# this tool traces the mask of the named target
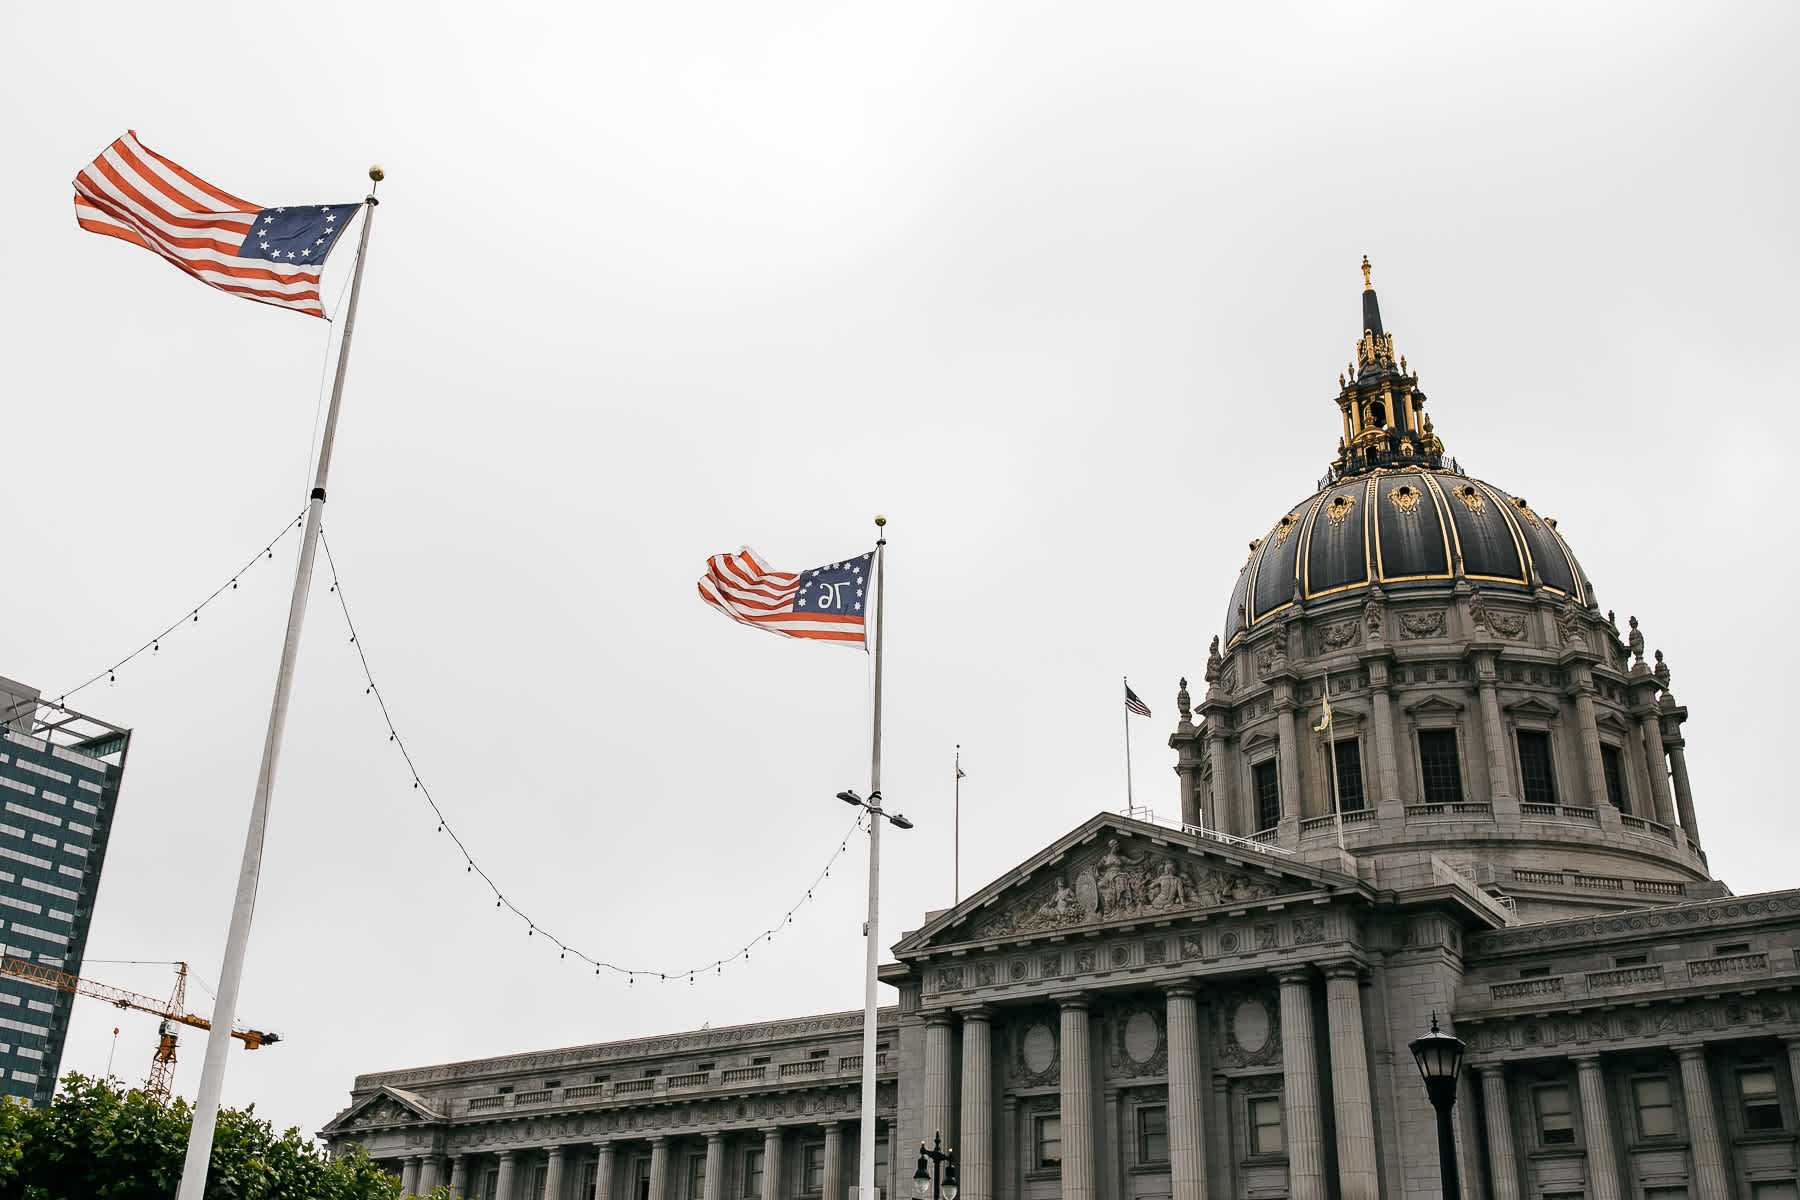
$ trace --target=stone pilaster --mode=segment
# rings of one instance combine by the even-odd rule
[[[1488,1161],[1492,1187],[1492,1200],[1520,1200],[1519,1174],[1511,1125],[1511,1118],[1504,1069],[1500,1064],[1477,1066],[1486,1118]]]
[[[562,1200],[566,1152],[566,1147],[559,1145],[548,1147],[548,1159],[545,1180],[544,1200]]]
[[[1061,1200],[1097,1200],[1093,1101],[1092,1056],[1087,997],[1061,997],[1060,1042],[1061,1077],[1060,1088],[1062,1150],[1061,1173]]]
[[[939,1011],[928,1018],[926,1027],[924,1095],[925,1139],[929,1141],[932,1134],[940,1133],[946,1147],[955,1145],[957,1136],[954,1068],[954,1029],[952,1015]]]
[[[835,1121],[825,1122],[824,1165],[822,1186],[823,1200],[844,1200],[845,1194],[842,1171],[843,1155],[842,1123]]]
[[[492,1200],[520,1200],[516,1186],[517,1151],[504,1151],[499,1156],[498,1176],[496,1186],[496,1195]]]
[[[1304,972],[1290,972],[1279,975],[1282,1049],[1291,1200],[1325,1200],[1327,1192],[1323,1169],[1321,1118],[1310,979]]]
[[[1475,654],[1474,659],[1478,680],[1479,700],[1489,795],[1497,824],[1516,825],[1520,818],[1519,802],[1511,768],[1512,754],[1499,707],[1496,684],[1498,673],[1495,656],[1491,651]]]
[[[1620,1180],[1603,1075],[1597,1055],[1581,1055],[1573,1058],[1577,1069],[1581,1107],[1586,1146],[1589,1185],[1593,1200],[1621,1200]]]
[[[652,1150],[648,1184],[648,1200],[671,1200],[668,1184],[670,1149],[669,1140],[666,1136],[658,1136],[651,1139]]]
[[[1331,1059],[1340,1200],[1379,1200],[1370,1074],[1365,1039],[1358,967],[1353,964],[1335,964],[1326,969],[1327,1014]]]
[[[613,1145],[609,1142],[601,1142],[597,1144],[598,1158],[596,1172],[596,1186],[593,1200],[612,1200],[613,1188]]]
[[[1378,820],[1403,820],[1404,800],[1399,785],[1399,775],[1395,746],[1391,696],[1386,682],[1387,672],[1385,664],[1370,664],[1372,690],[1372,721],[1376,767],[1377,793],[1372,807],[1376,809]],[[1381,682],[1380,686],[1373,686],[1378,666]]]
[[[984,1009],[963,1013],[962,1034],[961,1142],[957,1145],[960,1195],[968,1200],[993,1200],[993,1058],[990,1014]]]
[[[1278,760],[1281,812],[1278,826],[1281,840],[1289,845],[1298,835],[1299,823],[1303,815],[1299,763],[1299,744],[1295,718],[1296,705],[1289,694],[1290,685],[1282,685],[1277,688],[1278,730]]]
[[[454,1200],[465,1200],[467,1189],[467,1156],[458,1154],[450,1156],[450,1172],[449,1189]]]
[[[781,1200],[782,1193],[781,1182],[783,1131],[778,1127],[764,1129],[764,1155],[761,1200]]]
[[[706,1153],[702,1200],[722,1200],[725,1190],[725,1134],[714,1130],[706,1135]]]
[[[1020,1178],[1020,1161],[1022,1154],[1031,1152],[1020,1143],[1030,1143],[1030,1136],[1027,1132],[1021,1138],[1018,1097],[1008,1094],[1003,1096],[1001,1103],[1001,1137],[998,1145],[1004,1148],[1000,1156],[996,1181],[999,1196],[1014,1197],[1021,1195]],[[890,1200],[900,1200],[898,1193],[890,1192]]]
[[[418,1195],[418,1181],[420,1162],[419,1158],[415,1156],[409,1156],[402,1159],[402,1170],[400,1184],[400,1193],[402,1197],[411,1197]]]
[[[1675,1046],[1680,1064],[1684,1097],[1688,1120],[1696,1195],[1725,1197],[1731,1194],[1723,1158],[1723,1141],[1715,1110],[1703,1046],[1696,1044]]]
[[[1172,1200],[1207,1200],[1206,1146],[1206,1095],[1210,1084],[1201,1055],[1199,1019],[1195,988],[1183,983],[1167,989],[1166,1014],[1168,1065],[1168,1130]]]
[[[1227,738],[1218,730],[1209,728],[1206,740],[1212,775],[1211,810],[1203,815],[1209,827],[1231,834],[1243,836],[1253,831],[1243,821],[1233,800],[1232,774],[1230,768]]]

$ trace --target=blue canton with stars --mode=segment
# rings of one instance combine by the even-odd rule
[[[794,613],[817,613],[860,618],[864,616],[870,598],[865,596],[874,552],[804,572],[794,600]]]
[[[256,217],[256,223],[238,251],[239,258],[264,260],[294,266],[323,262],[343,231],[350,223],[360,204],[350,203],[321,206],[291,206],[261,210]]]

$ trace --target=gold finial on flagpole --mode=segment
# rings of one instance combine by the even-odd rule
[[[372,165],[368,171],[369,176],[371,180],[377,183],[381,182],[385,177],[384,169],[379,165]]]

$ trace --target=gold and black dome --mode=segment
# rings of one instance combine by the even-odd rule
[[[1385,593],[1444,589],[1461,576],[1482,587],[1529,592],[1539,588],[1589,606],[1591,587],[1552,520],[1538,515],[1525,500],[1462,473],[1434,431],[1417,378],[1394,353],[1392,335],[1384,332],[1365,257],[1364,328],[1356,362],[1340,381],[1339,405],[1344,430],[1338,453],[1320,489],[1280,518],[1265,536],[1255,541],[1235,587],[1226,618],[1226,643],[1297,603],[1348,599],[1377,585]]]

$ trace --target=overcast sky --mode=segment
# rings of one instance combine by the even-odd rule
[[[1689,709],[1689,761],[1711,865],[1739,893],[1793,886],[1791,697],[1773,672],[1792,633],[1795,365],[1797,10],[1792,5],[1386,6],[1047,4],[447,6],[318,4],[295,10],[38,3],[8,16],[5,370],[3,673],[56,694],[111,663],[196,603],[303,507],[330,325],[205,289],[145,252],[76,230],[69,180],[125,129],[215,184],[262,205],[356,200],[371,161],[386,166],[325,522],[372,665],[424,777],[509,896],[595,957],[675,971],[727,955],[776,921],[837,847],[852,815],[832,794],[868,784],[868,659],[752,632],[703,607],[693,589],[707,556],[748,543],[788,570],[865,551],[877,511],[891,518],[885,793],[918,827],[885,839],[883,942],[951,900],[951,759],[962,743],[965,892],[1125,797],[1119,676],[1156,712],[1134,726],[1138,795],[1178,813],[1169,735],[1178,676],[1198,678],[1248,543],[1313,488],[1337,442],[1336,381],[1359,336],[1360,255],[1371,257],[1388,327],[1431,396],[1437,429],[1462,464],[1556,518],[1608,609],[1638,616]],[[313,1131],[344,1104],[355,1073],[861,1005],[862,844],[753,960],[690,986],[593,977],[496,910],[409,786],[321,574],[304,638],[240,1018],[287,1041],[232,1060],[225,1098]],[[92,977],[163,994],[172,971],[95,961],[186,959],[214,987],[292,575],[293,537],[214,607],[72,705],[136,731],[88,949]],[[63,1069],[116,1072],[144,1076],[156,1021],[79,1001]],[[193,1096],[203,1039],[189,1036],[176,1085]]]

